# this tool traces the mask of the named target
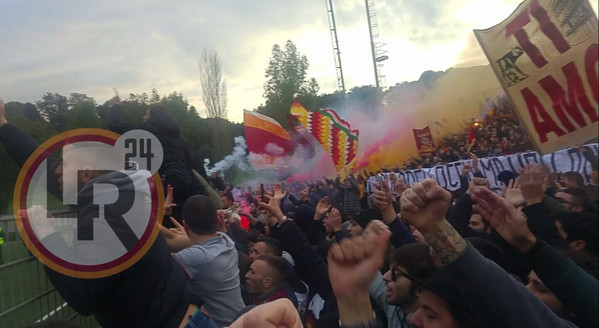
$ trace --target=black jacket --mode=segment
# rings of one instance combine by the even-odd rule
[[[178,327],[190,303],[190,295],[186,287],[185,277],[179,266],[175,264],[160,233],[145,255],[130,267],[117,274],[105,278],[93,279],[81,279],[64,275],[46,267],[46,273],[59,293],[63,296],[69,305],[82,315],[94,315],[102,327]],[[6,148],[11,157],[21,166],[39,145],[35,140],[11,124],[6,124],[0,128],[0,141]],[[48,159],[48,190],[60,199],[62,195],[60,191],[54,171],[59,162],[51,156]],[[54,233],[46,237],[64,243],[58,234]],[[78,212],[85,215],[87,207],[79,205]],[[110,179],[111,172],[95,180]]]
[[[121,134],[134,129],[142,129],[148,131],[158,138],[162,146],[164,155],[162,164],[158,172],[162,176],[165,192],[167,185],[171,185],[174,189],[173,194],[173,202],[179,206],[173,208],[173,216],[181,221],[181,214],[184,203],[190,196],[201,194],[206,196],[207,194],[202,185],[192,171],[193,163],[192,157],[187,149],[185,142],[180,133],[180,126],[173,116],[169,112],[154,111],[149,120],[136,124],[123,121],[123,112],[120,105],[114,105],[109,109],[107,117],[110,129],[115,132]],[[165,226],[170,226],[170,220],[165,220]]]

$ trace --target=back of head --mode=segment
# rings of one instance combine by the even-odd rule
[[[572,171],[570,171],[562,174],[562,177],[568,179],[578,187],[580,187],[584,186],[584,181],[582,176],[580,173]]]
[[[505,171],[502,171],[498,174],[497,179],[505,184],[506,187],[509,183],[509,181],[513,179],[514,181],[518,176],[518,174],[514,172],[507,170],[503,170]]]
[[[264,254],[259,256],[256,260],[264,261],[267,265],[267,270],[266,275],[271,277],[273,281],[273,286],[276,288],[280,288],[285,280],[287,275],[287,262],[282,258],[278,256],[268,254]]]
[[[382,215],[380,211],[377,209],[373,209],[367,208],[365,209],[361,209],[356,217],[354,217],[354,221],[360,225],[361,227],[365,229],[369,223],[371,221],[376,219],[380,220],[382,219]]]
[[[308,233],[311,224],[313,220],[315,210],[312,206],[305,204],[301,204],[295,207],[293,211],[288,213],[288,216],[293,219],[296,224],[300,229],[303,233]]]
[[[192,232],[201,235],[207,235],[216,233],[217,227],[217,211],[216,207],[210,198],[202,195],[196,195],[187,199],[183,207],[183,219]]]
[[[247,239],[248,243],[256,243],[258,240],[258,236],[256,232],[249,232],[247,235]]]
[[[277,256],[277,257],[281,257],[283,253],[283,248],[280,242],[276,239],[268,237],[264,237],[259,239],[258,238],[258,242],[262,242],[264,243],[266,247],[265,251],[267,254],[271,254]]]
[[[593,214],[585,212],[576,213],[572,212],[565,213],[562,213],[559,217],[562,229],[566,232],[568,241],[583,240],[586,244],[585,250],[590,253],[598,256],[599,252],[598,241],[599,237],[597,233],[599,226],[597,216]]]
[[[174,136],[179,135],[180,131],[180,127],[177,121],[174,117],[164,105],[160,104],[151,104],[148,109],[150,116],[147,122],[156,128],[158,128],[160,133],[169,135]]]

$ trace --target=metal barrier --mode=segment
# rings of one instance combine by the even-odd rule
[[[0,216],[0,227],[4,232],[4,245],[0,246],[1,259],[0,268],[0,327],[5,328],[21,328],[39,322],[49,320],[66,320],[74,322],[81,328],[94,327],[100,326],[92,316],[85,317],[80,315],[70,307],[66,303],[47,278],[42,264],[30,253],[21,240],[13,216]],[[52,211],[52,215],[58,220],[65,219],[72,215],[73,211]]]

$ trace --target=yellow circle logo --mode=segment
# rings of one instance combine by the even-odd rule
[[[102,129],[78,129],[59,134],[44,143],[33,152],[23,166],[16,182],[13,204],[16,224],[19,232],[28,249],[44,264],[57,272],[77,278],[98,278],[110,276],[126,269],[141,259],[154,242],[160,230],[164,208],[164,192],[161,179],[157,172],[162,162],[162,148],[157,138],[147,131],[133,130],[121,135]],[[68,208],[60,215],[52,215],[47,209]],[[61,202],[57,206],[48,192],[53,192]],[[58,165],[54,153],[61,152],[62,161]]]

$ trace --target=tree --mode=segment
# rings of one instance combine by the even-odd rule
[[[66,126],[67,122],[68,102],[66,97],[61,95],[57,93],[47,93],[42,97],[42,101],[38,101],[36,104],[40,112],[56,130],[63,131]]]
[[[94,98],[90,97],[85,94],[77,93],[71,93],[69,98],[68,100],[68,104],[70,109],[75,108],[86,107],[90,107],[94,108],[97,104]]]
[[[160,97],[157,92],[156,88],[152,88],[151,96],[148,96],[147,93],[137,94],[130,93],[128,99],[127,97],[126,101],[133,102],[137,102],[144,105],[148,105],[160,102]]]
[[[265,73],[267,80],[264,86],[264,96],[266,99],[266,105],[260,108],[259,111],[275,119],[285,126],[287,125],[285,117],[289,110],[293,101],[297,97],[304,97],[315,96],[319,90],[318,82],[313,78],[308,80],[306,74],[309,64],[307,58],[299,53],[296,46],[288,39],[283,50],[278,44],[273,45],[272,55]]]
[[[217,53],[213,50],[205,49],[200,59],[199,65],[201,86],[202,85],[203,102],[206,107],[208,117],[227,119],[227,94],[226,81],[222,79],[222,67],[220,59]]]
[[[70,109],[67,113],[67,122],[66,127],[67,129],[86,128],[93,128],[100,127],[100,123],[96,111],[96,101],[92,98],[84,94],[76,93],[71,93],[68,103]]]

